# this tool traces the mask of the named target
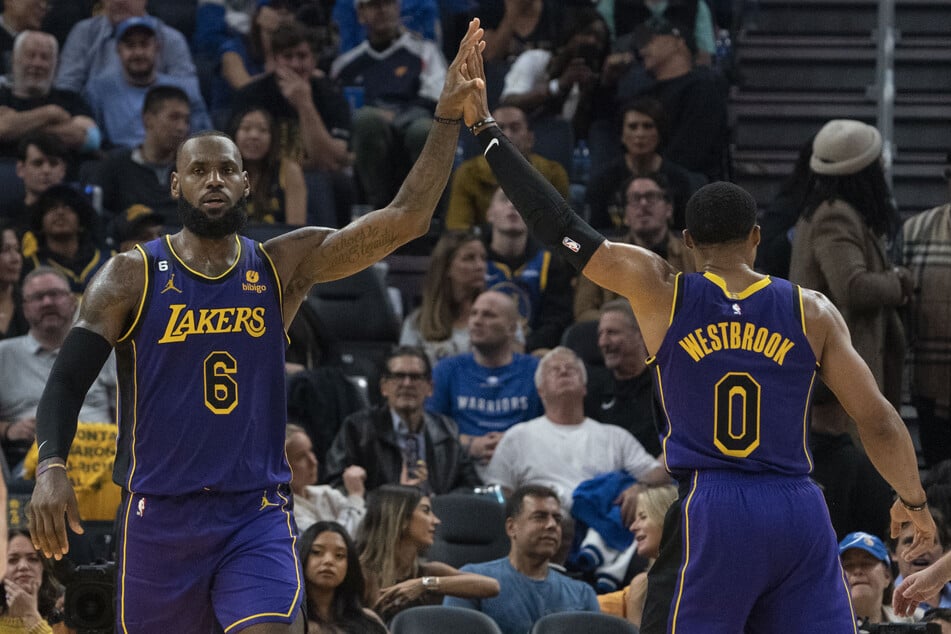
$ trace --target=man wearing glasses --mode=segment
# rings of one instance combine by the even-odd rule
[[[365,486],[368,491],[381,485],[397,483],[418,486],[428,493],[442,494],[457,489],[468,489],[482,485],[468,454],[459,444],[457,424],[448,416],[424,411],[424,402],[433,390],[430,361],[422,348],[402,346],[394,349],[384,360],[381,373],[380,390],[385,402],[382,406],[356,412],[345,420],[326,457],[328,478],[332,484],[340,484],[345,469],[353,464],[363,467],[367,473]]]
[[[28,273],[23,282],[23,312],[29,327],[28,334],[0,341],[0,383],[4,386],[0,393],[0,435],[6,459],[15,477],[22,462],[35,437],[36,409],[58,352],[73,324],[77,301],[64,274],[50,267],[41,266]],[[115,401],[116,380],[114,363],[107,363],[87,394],[79,416],[81,421],[115,422],[112,407]]]
[[[629,232],[621,241],[646,248],[663,257],[675,268],[686,273],[695,271],[694,263],[680,236],[670,230],[670,224],[673,213],[673,203],[668,193],[666,179],[661,174],[631,177],[620,190],[624,212],[624,223]],[[575,294],[574,313],[576,322],[599,319],[599,309],[605,303],[620,296],[596,285],[583,276],[579,276]]]

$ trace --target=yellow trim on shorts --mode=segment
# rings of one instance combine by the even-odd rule
[[[851,620],[853,624],[853,634],[858,634],[857,625],[857,621],[853,605],[852,604],[850,586],[845,575],[844,569],[841,564],[841,559],[837,558],[837,562],[840,572],[840,577],[843,585],[843,589],[846,595],[850,609],[851,616]]]
[[[122,628],[123,634],[128,634],[128,630],[125,621],[125,616],[126,612],[125,605],[125,594],[126,568],[128,559],[126,551],[128,539],[128,525],[129,517],[132,506],[133,494],[127,491],[126,500],[126,510],[122,530],[122,568],[119,577],[121,591],[120,608],[120,623]]]
[[[675,605],[671,626],[671,634],[676,634],[677,624],[677,619],[682,598],[686,569],[689,563],[690,549],[689,514],[689,508],[697,488],[699,472],[695,470],[690,492],[683,507],[683,525],[685,544],[683,559],[680,575],[679,589]]]
[[[283,500],[282,511],[285,515],[288,532],[292,539],[291,549],[295,564],[295,572],[297,587],[295,594],[288,611],[283,613],[277,612],[268,612],[251,615],[238,620],[223,629],[226,634],[237,626],[257,618],[271,616],[275,616],[283,618],[288,618],[293,614],[302,590],[301,571],[301,567],[298,557],[296,546],[297,537],[294,534],[294,524],[291,514],[287,509],[289,499],[278,490],[276,494]]]

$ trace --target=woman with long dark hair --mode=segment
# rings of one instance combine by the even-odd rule
[[[266,223],[283,223],[300,226],[306,224],[307,193],[302,167],[294,161],[281,156],[276,122],[271,114],[263,108],[253,107],[237,114],[233,121],[231,133],[243,159],[243,167],[247,171],[251,186],[251,195],[248,201],[248,217],[251,222]]]
[[[404,321],[399,344],[423,347],[434,365],[441,358],[469,351],[468,317],[470,309],[476,297],[484,290],[488,254],[479,234],[460,231],[449,231],[442,236],[434,247],[423,283],[421,306],[408,315]]]
[[[356,548],[343,526],[334,521],[319,521],[309,527],[299,538],[299,550],[306,583],[306,605],[309,631],[320,633],[341,633],[366,634],[385,633],[386,629],[376,615],[362,606],[365,584]]]
[[[46,634],[65,631],[58,603],[64,589],[54,577],[48,562],[34,548],[28,531],[24,529],[11,529],[8,534],[7,551],[7,569],[3,580],[4,592],[0,599],[0,632],[8,634]]]
[[[365,516],[357,541],[361,562],[367,583],[365,600],[385,621],[389,621],[400,611],[417,605],[440,604],[444,596],[483,598],[495,596],[499,593],[499,584],[495,579],[472,573],[465,573],[444,563],[424,560],[419,557],[433,542],[438,519],[433,512],[431,500],[417,487],[401,485],[384,485],[370,492]]]
[[[23,259],[20,247],[20,242],[15,227],[15,223],[9,219],[0,220],[0,339],[26,334],[29,328],[22,310],[22,298],[19,285],[23,264]]]

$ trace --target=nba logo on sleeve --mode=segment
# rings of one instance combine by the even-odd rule
[[[570,238],[565,236],[562,241],[562,245],[570,250],[575,253],[579,252],[581,247],[579,243]]]

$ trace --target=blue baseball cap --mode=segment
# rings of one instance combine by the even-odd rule
[[[889,566],[891,565],[890,558],[886,547],[880,538],[867,532],[854,532],[845,536],[839,544],[839,551],[840,557],[846,550],[857,549],[863,550],[882,562]]]
[[[135,16],[127,19],[121,22],[116,28],[115,38],[120,41],[130,29],[142,29],[147,30],[153,34],[157,34],[157,25],[155,19],[149,16]]]

